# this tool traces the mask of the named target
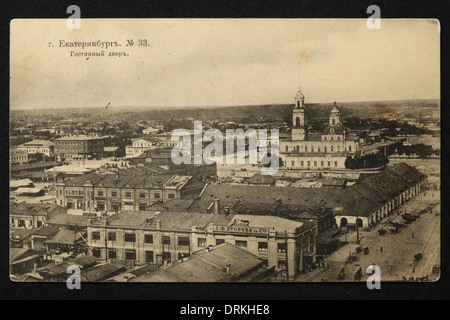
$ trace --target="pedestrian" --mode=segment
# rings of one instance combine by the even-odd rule
[[[383,247],[381,246],[380,248],[380,252],[383,252]]]

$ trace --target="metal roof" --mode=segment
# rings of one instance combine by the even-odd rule
[[[225,282],[238,281],[240,277],[250,271],[255,270],[264,265],[263,260],[252,254],[229,243],[224,243],[206,250],[202,250],[194,253],[184,261],[178,261],[166,267],[164,267],[155,272],[132,279],[131,282]],[[230,272],[227,274],[227,266],[230,266]]]
[[[260,215],[246,215],[238,214],[234,216],[233,221],[230,222],[230,226],[234,224],[234,223],[238,223],[244,221],[248,222],[248,227],[263,228],[270,228],[277,232],[281,233],[286,231],[289,232],[295,232],[297,228],[303,227],[304,223],[296,221],[286,219],[274,216]]]
[[[55,235],[50,239],[44,242],[46,243],[59,244],[70,245],[74,245],[76,241],[82,239],[81,235],[77,232],[69,230],[63,229],[62,229]]]
[[[139,228],[146,229],[155,229],[157,226],[157,221],[159,221],[161,225],[161,229],[180,230],[190,230],[194,226],[203,229],[210,223],[213,223],[217,225],[228,225],[232,218],[232,216],[200,213],[192,212],[156,211],[124,211],[109,217],[108,218],[108,225],[110,226]]]
[[[89,219],[89,217],[81,215],[65,214],[59,214],[52,217],[49,221],[48,219],[47,224],[54,225],[71,225],[86,226]]]

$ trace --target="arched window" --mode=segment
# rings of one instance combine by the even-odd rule
[[[324,146],[324,153],[327,153],[327,146]]]
[[[305,152],[308,152],[308,149],[306,145],[305,148]]]
[[[301,107],[300,106],[300,102],[301,101],[297,100],[297,108]]]
[[[314,146],[311,147],[311,152],[314,152]]]
[[[297,151],[301,150],[300,149],[299,145],[297,145],[296,148]]]
[[[300,117],[297,117],[296,120],[296,125],[297,127],[301,126],[301,124]]]
[[[351,144],[348,148],[349,152],[353,151],[352,150]]]
[[[289,146],[286,146],[286,152],[290,151],[289,150]]]
[[[331,152],[334,152],[334,146],[331,146]]]
[[[334,117],[332,120],[332,125],[335,125],[336,123],[336,121]]]
[[[340,152],[340,146],[338,144],[337,151]]]

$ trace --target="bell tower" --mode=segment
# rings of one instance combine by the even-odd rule
[[[292,137],[292,141],[300,141],[304,140],[306,133],[305,129],[306,125],[306,120],[304,100],[305,97],[301,91],[300,87],[295,98],[295,106],[293,112],[293,116]]]
[[[340,125],[340,112],[336,105],[336,102],[334,102],[334,106],[332,110],[331,111],[329,119],[329,125],[332,126]]]

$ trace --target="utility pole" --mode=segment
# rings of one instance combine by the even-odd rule
[[[356,224],[357,238],[357,243],[358,245],[360,240],[359,237],[359,228],[358,221],[359,219],[357,215]]]
[[[108,261],[108,237],[107,226],[107,222],[106,220],[104,225],[105,231],[105,259],[107,263]]]
[[[287,236],[287,232],[285,229],[285,238],[286,254],[285,252],[286,256],[286,282],[289,282],[289,269],[288,252],[288,245]]]

